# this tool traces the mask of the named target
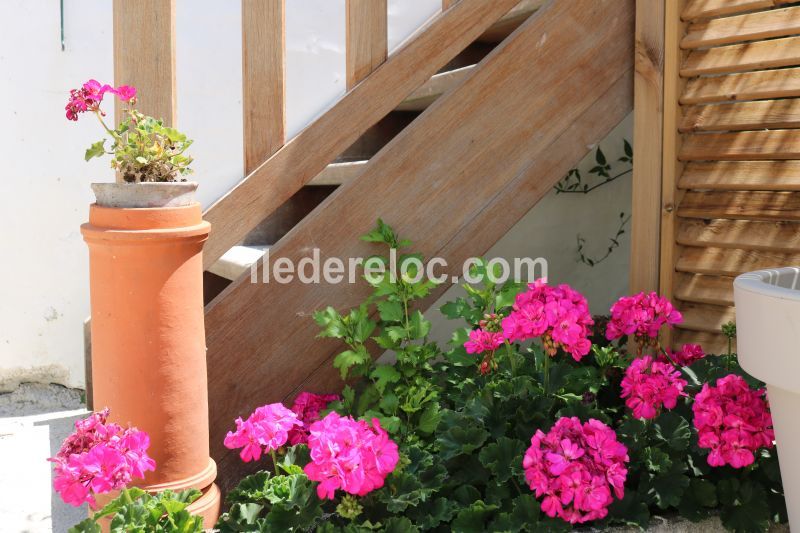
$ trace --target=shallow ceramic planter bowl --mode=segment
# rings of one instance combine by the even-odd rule
[[[791,528],[800,531],[800,445],[800,425],[797,421],[800,410],[800,267],[786,267],[752,272],[740,275],[734,282],[734,296],[736,308],[737,344],[739,358],[742,368],[755,377],[766,383],[775,432],[779,461]]]
[[[143,183],[93,183],[91,186],[96,198],[96,204],[103,207],[122,208],[144,208],[181,207],[190,205],[195,202],[194,195],[198,186],[197,182],[147,182]]]

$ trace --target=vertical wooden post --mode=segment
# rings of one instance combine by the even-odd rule
[[[174,125],[176,120],[175,37],[175,0],[114,0],[113,9],[114,79],[115,85],[134,85],[138,90],[137,109],[146,114],[164,120],[167,125]],[[117,119],[121,118],[121,105],[117,101],[115,110]]]
[[[631,256],[629,292],[656,291],[659,287],[659,268],[662,173],[662,159],[664,35],[665,0],[636,0],[635,46],[634,103],[634,165],[633,170]]]
[[[685,4],[685,0],[666,0],[664,16],[665,20],[664,33],[664,98],[662,164],[662,202],[661,211],[659,292],[668,299],[673,299],[674,289],[675,267],[677,258],[676,229],[677,220],[676,211],[682,195],[677,187],[678,179],[684,167],[677,157],[680,150],[681,138],[678,128],[680,113],[679,99],[685,83],[679,73],[684,54],[680,48],[680,42],[685,32],[685,25],[681,20],[680,15]],[[665,346],[671,346],[672,332],[668,330],[663,341]]]
[[[346,0],[346,70],[347,90],[351,89],[387,59],[387,0]]]
[[[249,174],[279,149],[285,143],[285,0],[242,0],[242,57],[244,132],[244,160],[245,174]]]

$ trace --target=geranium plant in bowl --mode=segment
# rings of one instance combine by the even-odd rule
[[[110,207],[167,207],[191,204],[194,200],[193,194],[197,187],[197,183],[187,181],[186,177],[193,172],[191,168],[192,158],[185,152],[193,141],[176,129],[165,125],[162,120],[144,114],[136,109],[137,92],[134,87],[126,85],[115,87],[90,79],[79,88],[71,90],[66,109],[67,120],[77,121],[82,114],[89,113],[94,114],[108,137],[93,143],[85,152],[86,162],[96,157],[111,156],[111,167],[116,171],[118,178],[117,183],[96,183],[92,185],[99,205]],[[113,95],[123,103],[122,118],[114,129],[107,124],[106,115],[101,106],[106,95]]]
[[[209,455],[202,263],[202,249],[211,225],[203,220],[201,205],[193,199],[198,184],[186,181],[192,159],[185,153],[191,142],[183,133],[135,109],[137,90],[127,84],[114,87],[91,80],[71,92],[65,115],[72,121],[93,113],[107,135],[85,151],[85,160],[109,156],[118,181],[92,184],[97,200],[89,209],[89,221],[80,228],[89,248],[91,307],[91,369],[94,403],[110,407],[114,423],[134,425],[150,435],[150,454],[161,468],[145,473],[140,488],[148,492],[198,490],[202,495],[189,505],[189,511],[203,517],[207,527],[215,523],[221,495],[214,484],[216,465]],[[123,102],[123,115],[115,129],[108,126],[101,104],[111,94]]]

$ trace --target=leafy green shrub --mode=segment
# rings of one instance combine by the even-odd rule
[[[69,533],[101,533],[101,528],[98,522],[103,518],[113,514],[110,523],[110,533],[198,533],[204,531],[201,517],[192,515],[186,510],[187,506],[201,496],[201,491],[194,489],[176,493],[169,490],[153,495],[134,487],[122,490],[119,496],[85,520],[69,529]]]
[[[771,522],[787,521],[775,449],[760,448],[753,463],[745,468],[711,467],[693,429],[691,397],[704,384],[730,374],[742,375],[753,386],[760,385],[739,368],[734,353],[705,357],[678,368],[687,392],[672,409],[660,408],[652,419],[636,419],[621,397],[621,383],[633,358],[626,353],[627,337],[611,343],[604,336],[606,319],[596,317],[590,352],[578,361],[561,353],[551,339],[542,343],[504,344],[482,357],[467,353],[464,345],[471,331],[507,315],[523,286],[515,283],[493,284],[483,262],[473,272],[483,282],[465,286],[466,295],[442,307],[443,314],[464,324],[453,333],[451,345],[445,351],[427,337],[432,324],[416,308],[435,285],[417,278],[413,264],[405,275],[393,280],[390,272],[366,277],[374,292],[363,304],[343,314],[330,307],[315,314],[322,336],[338,339],[348,346],[332,362],[346,381],[341,398],[327,407],[341,414],[367,419],[377,418],[399,445],[400,461],[383,486],[361,497],[345,496],[322,501],[301,468],[309,461],[303,444],[288,449],[274,474],[265,471],[245,479],[227,498],[231,508],[218,522],[222,531],[461,531],[564,531],[573,527],[565,521],[547,516],[524,476],[522,459],[536,430],[546,431],[561,417],[598,420],[612,428],[629,453],[624,496],[610,504],[607,517],[592,524],[601,527],[614,524],[646,526],[653,515],[676,513],[694,521],[718,514],[726,528],[738,532],[765,531]],[[379,220],[378,228],[363,239],[403,250],[409,245]],[[395,364],[376,362],[370,354],[383,350],[394,354]],[[640,349],[669,357],[654,341],[640,344]],[[400,254],[399,264],[418,254]]]

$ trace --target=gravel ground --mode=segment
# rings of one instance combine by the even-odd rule
[[[75,420],[87,416],[83,404],[83,391],[72,389],[57,385],[23,384],[13,392],[0,394],[0,531],[12,533],[63,533],[88,515],[85,507],[76,508],[64,504],[51,488],[51,467],[46,458],[55,455],[63,439],[72,432]]]

